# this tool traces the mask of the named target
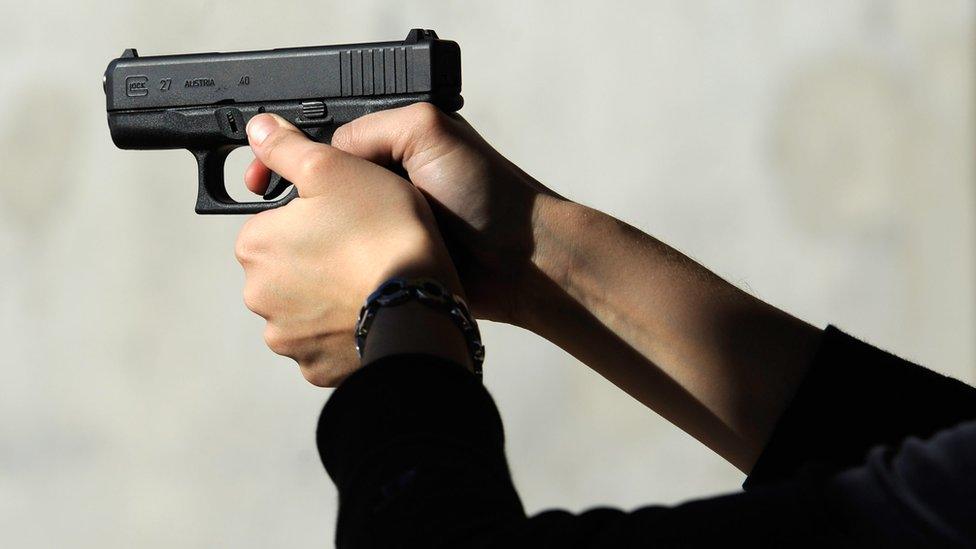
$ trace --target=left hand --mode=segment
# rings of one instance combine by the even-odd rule
[[[297,360],[306,379],[318,386],[335,386],[359,366],[352,336],[358,313],[367,295],[392,276],[427,277],[439,280],[453,293],[462,294],[460,283],[427,202],[410,182],[371,162],[326,145],[312,141],[284,119],[264,113],[250,120],[247,129],[251,147],[257,159],[251,169],[270,169],[294,183],[300,196],[282,207],[257,214],[243,226],[236,244],[236,255],[245,272],[244,300],[248,308],[266,319],[265,341],[274,352]]]

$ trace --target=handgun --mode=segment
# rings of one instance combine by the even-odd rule
[[[462,108],[460,50],[456,42],[440,39],[433,30],[412,29],[403,41],[289,48],[243,52],[188,54],[140,57],[135,49],[126,49],[121,56],[110,62],[103,78],[109,128],[113,142],[121,149],[187,149],[195,156],[198,169],[198,195],[195,209],[198,214],[248,214],[282,206],[297,196],[297,191],[289,182],[273,172],[262,201],[238,202],[228,194],[224,180],[224,162],[231,150],[248,144],[245,130],[248,120],[259,113],[276,113],[293,124],[315,141],[328,143],[337,127],[366,114],[426,101],[449,113]]]

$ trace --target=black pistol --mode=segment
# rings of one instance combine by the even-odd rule
[[[231,53],[211,53],[141,57],[131,48],[109,63],[103,82],[107,103],[108,124],[114,144],[123,149],[188,149],[197,159],[199,186],[196,208],[198,214],[249,214],[281,206],[298,196],[295,188],[282,196],[291,184],[274,173],[262,201],[238,202],[228,195],[224,182],[224,161],[231,150],[248,144],[245,129],[248,119],[262,112],[274,113],[293,123],[314,140],[328,143],[336,127],[368,113],[427,101],[450,113],[462,107],[460,49],[456,42],[439,39],[433,30],[413,29],[403,41],[291,48]]]

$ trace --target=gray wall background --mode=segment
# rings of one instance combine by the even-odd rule
[[[317,461],[312,431],[327,392],[307,385],[290,361],[271,354],[261,341],[262,322],[241,305],[242,275],[231,250],[242,219],[194,216],[194,164],[188,153],[116,151],[108,136],[100,79],[107,62],[128,47],[155,54],[399,39],[413,26],[430,27],[463,45],[465,116],[515,162],[561,193],[625,219],[689,254],[739,285],[815,324],[835,323],[867,340],[970,382],[976,380],[976,191],[974,187],[974,3],[970,1],[691,2],[377,2],[136,1],[127,2],[4,1],[0,18],[0,370],[0,545],[11,547],[317,547],[331,544],[337,496]],[[528,510],[674,502],[735,489],[744,478],[730,466],[550,344],[510,326],[487,325],[487,382],[506,420],[511,467]],[[248,154],[232,156],[235,181]]]

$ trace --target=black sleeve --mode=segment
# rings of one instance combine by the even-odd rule
[[[491,399],[479,382],[459,365],[422,355],[392,357],[364,367],[337,389],[323,410],[318,429],[318,446],[324,465],[339,491],[338,547],[663,547],[723,545],[812,547],[950,545],[966,546],[976,539],[972,494],[976,492],[976,422],[950,429],[927,441],[913,439],[898,448],[879,448],[866,457],[868,447],[913,435],[926,436],[953,423],[953,411],[976,418],[973,389],[901,361],[831,330],[792,407],[786,412],[748,483],[747,492],[687,503],[676,507],[647,507],[627,513],[612,509],[594,509],[578,515],[553,510],[527,518],[512,484],[505,461],[501,420]],[[913,401],[939,402],[934,412],[920,405],[911,409],[933,420],[927,422],[899,409],[907,403],[884,395],[893,390]],[[849,418],[859,429],[844,424],[843,412],[861,412],[852,383],[861,383],[862,397],[874,403],[872,415]],[[863,368],[878,375],[891,373],[902,382],[870,380],[856,372]],[[838,424],[813,425],[826,407],[835,410],[822,418]],[[848,388],[840,388],[838,364]],[[809,439],[795,429],[809,430]]]
[[[876,446],[896,446],[909,436],[925,439],[939,431],[976,417],[976,390],[966,384],[911,363],[860,341],[831,326],[825,330],[813,363],[792,402],[778,422],[771,437],[744,485],[747,490],[759,485],[794,478],[803,473],[829,473],[864,462],[869,450]]]

